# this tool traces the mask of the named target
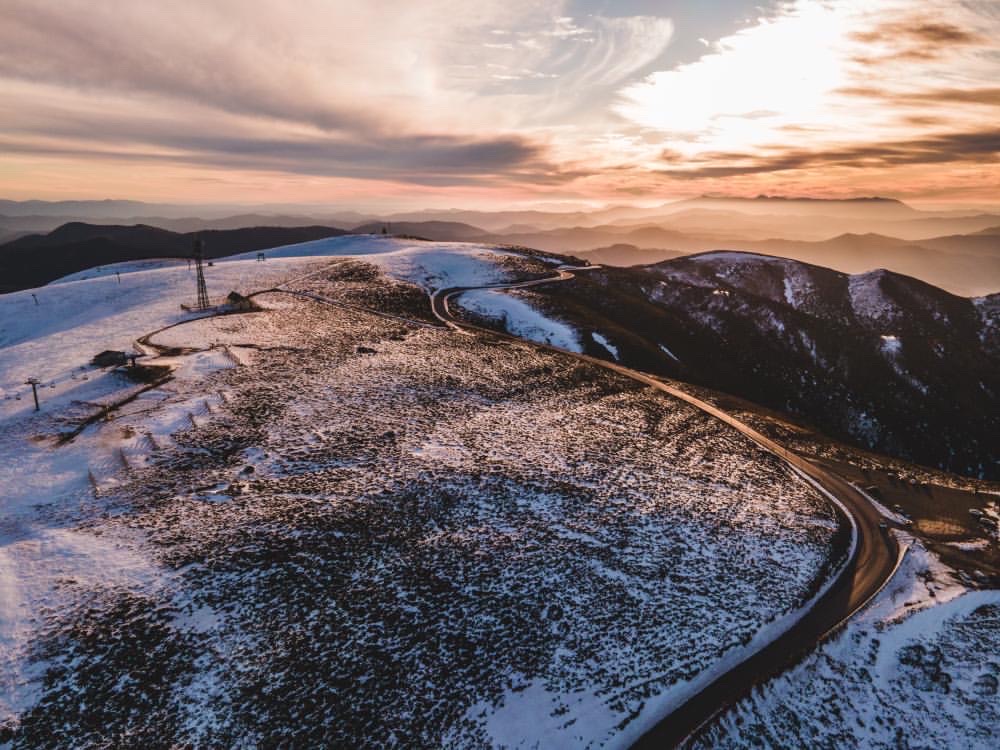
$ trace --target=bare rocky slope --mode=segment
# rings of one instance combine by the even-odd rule
[[[585,350],[602,357],[613,353],[587,333],[595,333],[611,344],[618,360],[644,370],[668,374],[802,416],[826,432],[866,448],[962,474],[986,478],[1000,478],[996,441],[1000,420],[1000,294],[976,299],[961,298],[912,278],[882,270],[853,276],[790,260],[737,252],[714,252],[633,268],[601,268],[578,274],[572,281],[541,288],[521,296],[582,332]]]

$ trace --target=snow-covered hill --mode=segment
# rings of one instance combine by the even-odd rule
[[[1000,630],[1000,591],[966,591],[918,545],[914,546],[896,580],[845,631],[802,663],[726,713],[694,746],[701,748],[792,747],[993,747],[997,739]]]
[[[560,259],[514,249],[365,236],[336,238],[215,261],[206,271],[211,298],[253,293],[257,311],[203,318],[179,308],[194,296],[193,272],[185,266],[129,264],[0,298],[0,591],[0,749],[108,745],[194,746],[623,747],[710,679],[792,622],[826,581],[847,544],[829,503],[770,453],[701,412],[571,356],[435,326],[426,294],[439,288],[513,281],[549,274]],[[481,290],[465,300],[532,336],[625,359],[630,352],[614,326],[579,336],[527,291],[514,297]],[[160,381],[87,364],[102,349],[128,349],[141,337]],[[34,413],[25,378],[39,377],[43,410]]]
[[[334,744],[622,746],[689,692],[800,609],[829,572],[837,526],[828,503],[753,443],[689,407],[567,358],[356,308],[360,287],[393,310],[393,294],[491,282],[545,274],[555,260],[509,250],[364,237],[336,239],[218,262],[206,269],[211,297],[275,288],[254,298],[264,311],[202,319],[179,309],[194,293],[193,274],[185,267],[132,267],[0,298],[3,461],[0,498],[0,747],[149,743],[180,744]],[[91,356],[169,326],[148,338],[149,363],[173,368],[172,379],[154,386],[87,365]],[[34,413],[23,378],[41,377],[43,411]],[[64,445],[57,439],[96,413],[104,415]]]

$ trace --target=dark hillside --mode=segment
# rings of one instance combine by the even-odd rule
[[[297,227],[252,227],[237,229],[179,233],[144,225],[95,225],[73,221],[48,233],[24,236],[0,246],[0,293],[39,286],[64,276],[97,266],[128,261],[165,257],[190,257],[196,237],[204,240],[205,256],[211,258],[342,235],[346,231],[336,228],[319,226]]]
[[[633,268],[604,268],[580,274],[570,282],[541,288],[535,300],[556,316],[574,323],[581,332],[598,331],[617,348],[622,363],[697,383],[804,417],[823,431],[866,448],[958,473],[997,479],[1000,475],[997,437],[1000,433],[1000,306],[993,297],[964,299],[912,278],[882,270],[852,276],[795,261],[743,253],[714,252]],[[607,357],[608,352],[598,347],[589,353]]]

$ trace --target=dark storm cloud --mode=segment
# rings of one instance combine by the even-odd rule
[[[725,152],[707,154],[699,160],[706,165],[690,169],[674,169],[658,170],[659,174],[682,180],[726,177],[810,168],[842,167],[863,168],[971,161],[996,161],[1000,150],[1000,129],[994,128],[981,131],[945,134],[918,139],[881,144],[855,146],[815,151],[807,150],[796,150],[762,156]]]

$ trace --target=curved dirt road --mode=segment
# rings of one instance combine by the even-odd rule
[[[749,692],[751,688],[791,667],[866,604],[887,582],[897,567],[900,551],[894,537],[880,528],[883,518],[875,507],[850,483],[804,457],[789,451],[753,428],[713,405],[641,372],[601,359],[522,339],[461,321],[450,312],[448,301],[464,292],[485,289],[517,289],[566,280],[573,277],[572,268],[560,268],[556,276],[529,281],[480,287],[458,287],[439,290],[430,297],[435,317],[454,329],[488,334],[558,352],[623,375],[686,402],[726,423],[781,459],[825,493],[856,530],[856,543],[849,558],[836,577],[802,617],[776,639],[716,679],[657,722],[634,746],[638,748],[674,747],[697,735],[714,718]]]
[[[470,335],[483,334],[556,352],[620,374],[688,403],[731,426],[782,460],[825,493],[853,528],[856,542],[849,558],[808,611],[782,634],[679,704],[641,737],[634,747],[645,748],[674,747],[693,737],[714,718],[749,692],[751,688],[789,668],[866,604],[885,584],[895,570],[899,559],[899,549],[894,538],[881,530],[879,525],[884,519],[862,493],[845,480],[797,454],[791,452],[721,409],[646,374],[605,360],[516,337],[459,320],[450,311],[448,301],[464,292],[488,289],[498,290],[524,288],[572,279],[575,271],[591,268],[560,267],[555,275],[532,280],[475,287],[457,287],[439,290],[431,295],[431,307],[436,317],[454,330]],[[324,298],[318,295],[277,287],[266,291],[288,293],[322,304],[374,312],[367,309]],[[423,326],[429,324],[386,313],[377,314]],[[142,338],[148,340],[158,330]]]

